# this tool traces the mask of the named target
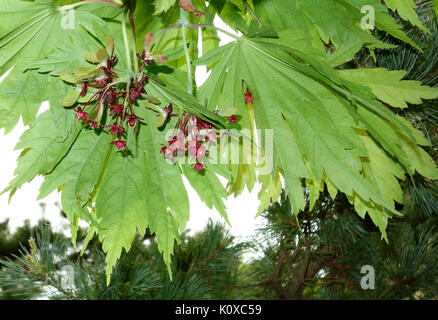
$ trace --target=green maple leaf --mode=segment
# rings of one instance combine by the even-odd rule
[[[79,131],[79,124],[75,123],[72,134],[66,139],[58,134],[54,120],[53,115],[50,111],[46,111],[39,116],[33,127],[24,132],[15,148],[17,150],[23,150],[18,160],[18,166],[14,173],[15,177],[3,192],[11,191],[11,195],[26,182],[31,181],[37,174],[46,174],[50,173],[59,161],[65,156],[76,137]]]
[[[157,15],[167,11],[176,3],[176,0],[154,0],[154,4],[155,10],[154,14]]]
[[[321,60],[283,46],[279,46],[268,40],[243,38],[214,53],[210,53],[210,57],[216,54],[221,59],[201,90],[201,97],[209,97],[212,101],[207,105],[214,105],[229,92],[230,83],[245,81],[254,96],[254,109],[257,128],[264,129],[274,128],[274,173],[277,167],[285,178],[286,185],[294,212],[304,209],[304,203],[300,180],[305,179],[312,185],[314,197],[319,193],[323,181],[333,189],[339,190],[351,197],[359,197],[371,207],[376,208],[375,215],[380,211],[380,218],[395,212],[393,199],[386,197],[379,187],[382,177],[377,177],[378,181],[367,178],[364,167],[363,159],[369,159],[368,150],[356,133],[355,128],[367,130],[373,138],[383,145],[382,154],[387,157],[389,152],[398,158],[398,163],[404,171],[412,174],[417,171],[433,179],[438,173],[429,156],[416,144],[424,144],[424,138],[405,121],[396,116],[377,102],[376,97],[362,86],[342,79]],[[394,188],[399,188],[397,180],[390,180]],[[418,159],[414,162],[410,161],[411,153]],[[233,65],[240,69],[234,74]],[[218,104],[223,109],[229,105]]]
[[[86,51],[93,51],[93,52],[102,47],[85,29],[81,28],[74,33],[70,34],[67,38],[63,39],[61,44],[57,46],[54,50],[41,59],[34,62],[27,66],[29,70],[35,69],[42,73],[47,73],[53,76],[58,76],[61,71],[67,71],[72,73],[80,66],[89,66],[90,64],[86,63],[82,54]]]
[[[258,196],[260,203],[257,213],[257,215],[261,214],[266,208],[268,208],[271,203],[277,201],[280,196],[282,191],[282,187],[279,170],[278,169],[275,175],[263,175],[259,177],[259,181],[262,185],[262,188],[259,193]]]
[[[211,166],[209,165],[207,170],[202,174],[194,171],[192,166],[188,165],[182,165],[183,171],[185,176],[188,180],[190,184],[193,188],[198,194],[200,198],[206,205],[209,209],[215,208],[227,222],[230,225],[224,202],[225,199],[227,199],[227,192],[216,175],[210,168]]]
[[[178,232],[184,229],[189,217],[189,207],[188,198],[185,187],[182,180],[181,172],[178,166],[170,164],[165,160],[157,147],[162,142],[166,141],[164,132],[158,132],[154,126],[150,125],[142,129],[147,133],[145,137],[145,144],[143,148],[145,157],[145,165],[148,168],[146,177],[148,216],[149,225],[151,232],[156,232],[159,250],[163,253],[165,263],[170,269],[170,255],[172,254],[175,240],[179,241]],[[149,124],[153,123],[154,114],[149,110],[146,118]]]
[[[422,23],[419,19],[415,11],[416,5],[415,0],[385,0],[386,5],[392,10],[398,13],[402,19],[409,21],[412,25],[416,26],[426,32],[430,32]]]
[[[46,175],[44,183],[41,185],[38,199],[42,199],[58,188],[62,188],[62,194],[61,198],[63,209],[70,221],[73,221],[76,216],[86,221],[91,222],[92,220],[88,211],[84,209],[85,205],[90,204],[90,198],[93,191],[101,176],[107,162],[106,158],[110,151],[110,144],[112,137],[108,134],[97,134],[93,131],[86,130],[82,130],[68,153],[50,174]]]
[[[274,27],[290,46],[303,47],[303,45],[315,48],[322,56],[327,53],[321,40],[327,44],[331,42],[336,50],[327,54],[330,64],[335,66],[350,60],[364,45],[371,50],[378,48],[391,48],[392,46],[376,39],[369,31],[361,28],[360,23],[364,16],[361,12],[362,7],[366,5],[374,7],[375,13],[375,23],[377,28],[388,33],[397,38],[419,48],[401,29],[394,19],[388,15],[388,9],[377,0],[332,0],[320,1],[316,6],[313,1],[299,0],[292,1],[284,0],[254,0],[255,11],[261,20],[266,24]],[[414,19],[415,11],[409,21],[416,22]]]
[[[382,149],[378,147],[376,143],[368,135],[365,131],[358,131],[358,135],[362,140],[367,150],[367,158],[363,158],[362,161],[364,171],[364,175],[367,180],[374,184],[383,198],[389,203],[394,202],[403,203],[403,193],[397,179],[404,180],[405,176],[404,171],[399,163],[388,157]],[[386,233],[386,229],[389,217],[391,216],[385,209],[380,206],[376,206],[358,196],[354,196],[352,202],[354,202],[356,212],[363,218],[367,212],[377,227],[379,227],[383,237],[388,241]]]
[[[5,128],[7,133],[15,126],[21,116],[25,125],[29,124],[34,121],[42,101],[44,101],[48,92],[53,88],[46,87],[49,75],[36,72],[27,71],[28,66],[35,62],[44,58],[51,52],[52,48],[58,47],[60,41],[79,30],[84,25],[90,30],[106,24],[100,18],[83,10],[75,10],[75,24],[73,29],[63,28],[64,14],[59,11],[55,1],[49,0],[30,2],[26,1],[4,0],[0,9],[1,32],[0,43],[0,75],[14,67],[10,73],[0,85],[0,128]]]
[[[169,103],[173,102],[179,107],[185,111],[198,117],[206,121],[215,125],[220,128],[227,128],[231,125],[228,120],[208,110],[201,105],[194,97],[175,85],[169,83],[165,83],[156,78],[152,77],[150,80],[150,84],[149,86],[152,90],[154,95],[157,95],[165,101]]]
[[[178,166],[167,163],[157,146],[166,141],[163,133],[159,131],[152,125],[139,127],[138,138],[134,140],[130,154],[126,155],[110,146],[112,137],[106,133],[98,133],[83,129],[73,144],[69,153],[58,163],[53,171],[45,176],[45,181],[41,187],[39,198],[42,198],[57,188],[62,191],[62,204],[72,225],[74,231],[78,218],[90,222],[89,235],[97,233],[103,244],[103,249],[107,254],[106,260],[108,281],[118,258],[123,249],[128,250],[136,233],[144,234],[147,227],[157,235],[159,249],[163,254],[165,263],[170,267],[170,257],[173,251],[174,241],[179,239],[178,233],[184,228],[189,216],[189,207],[187,195]],[[138,114],[152,124],[155,113],[142,109]]]
[[[402,80],[408,72],[399,70],[392,71],[382,68],[375,68],[373,69],[365,69],[341,70],[340,73],[346,78],[369,87],[378,99],[394,107],[401,108],[406,108],[408,107],[407,103],[414,104],[421,104],[423,99],[433,99],[438,97],[438,88],[433,88],[426,86],[421,86],[421,82],[410,80]]]
[[[96,195],[96,214],[98,219],[100,219],[98,233],[103,249],[106,254],[107,274],[107,282],[109,283],[110,277],[114,266],[121,253],[123,248],[128,251],[135,236],[137,230],[143,235],[147,226],[147,206],[145,196],[145,168],[144,154],[140,153],[135,157],[125,156],[113,148],[105,173],[102,183]]]

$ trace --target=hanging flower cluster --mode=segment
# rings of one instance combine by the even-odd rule
[[[126,131],[126,126],[135,127],[138,121],[143,119],[137,116],[134,112],[134,106],[145,91],[144,87],[148,80],[147,75],[138,80],[132,79],[128,88],[124,85],[120,90],[117,85],[117,73],[113,70],[113,66],[117,60],[117,56],[108,57],[105,65],[99,66],[99,70],[103,71],[102,75],[96,78],[85,81],[82,84],[81,96],[86,96],[89,87],[97,87],[98,91],[91,97],[83,107],[76,107],[76,118],[81,121],[87,124],[93,129],[104,126],[100,123],[102,107],[109,110],[109,116],[113,119],[113,123],[107,126],[109,129],[109,133],[115,136],[116,140],[112,142],[118,150],[123,149],[128,149],[126,143],[123,139],[123,136]],[[85,111],[87,107],[94,99],[98,100],[96,109],[92,115]]]
[[[77,119],[93,130],[101,128],[108,131],[114,138],[113,144],[119,150],[128,150],[126,138],[128,127],[134,128],[143,119],[136,115],[135,109],[139,106],[139,100],[144,100],[145,106],[159,113],[155,126],[161,127],[170,117],[178,117],[173,136],[161,150],[169,160],[173,160],[176,155],[183,155],[195,159],[194,170],[200,171],[204,169],[209,153],[206,146],[217,142],[217,133],[212,124],[205,121],[196,116],[186,112],[178,113],[172,113],[174,108],[171,103],[167,108],[158,107],[161,101],[147,94],[145,87],[148,82],[147,67],[151,65],[154,61],[163,63],[167,61],[166,57],[151,54],[151,47],[155,39],[152,34],[146,34],[144,44],[144,48],[141,54],[136,54],[138,69],[133,77],[128,80],[121,78],[114,69],[117,62],[117,57],[114,53],[114,41],[109,36],[106,49],[100,49],[95,52],[84,52],[84,58],[96,66],[88,68],[79,68],[73,73],[62,71],[59,76],[65,81],[76,85],[76,89],[63,100],[63,107],[69,107],[79,104],[75,109]],[[234,115],[226,117],[232,123],[237,122],[238,118]]]
[[[171,113],[173,109],[172,103],[165,109],[168,113],[168,117],[177,116],[178,118],[171,137],[170,138],[167,145],[162,147],[161,151],[169,160],[173,161],[175,156],[187,156],[195,159],[194,169],[198,171],[203,171],[209,153],[205,144],[212,143],[216,143],[217,139],[217,134],[210,123],[206,122],[195,116],[187,113],[183,113],[179,115]]]
[[[62,71],[59,76],[65,81],[76,85],[76,89],[63,100],[63,107],[69,107],[75,105],[77,102],[86,104],[75,108],[76,114],[76,118],[87,125],[92,129],[107,128],[110,134],[115,136],[115,140],[111,143],[119,150],[123,149],[128,150],[127,144],[124,138],[128,127],[135,127],[139,121],[144,120],[136,115],[135,110],[139,99],[143,99],[146,93],[145,86],[149,80],[144,66],[151,65],[154,60],[162,62],[166,60],[164,56],[154,56],[149,53],[150,47],[154,39],[152,35],[147,35],[147,46],[143,51],[141,55],[137,55],[139,62],[139,66],[135,76],[128,81],[120,78],[114,69],[114,67],[117,62],[117,57],[114,53],[114,40],[108,36],[106,49],[100,49],[93,53],[87,51],[83,53],[84,58],[89,62],[96,65],[95,67],[83,68],[79,68],[73,73]],[[106,108],[111,124],[106,126],[101,122]]]
[[[209,152],[208,147],[211,145],[216,145],[219,133],[214,129],[213,125],[195,116],[188,113],[176,114],[172,114],[173,107],[170,103],[169,106],[165,109],[168,114],[168,118],[173,117],[178,117],[172,134],[167,145],[162,145],[161,151],[169,160],[174,161],[176,157],[184,156],[194,160],[194,170],[198,171],[202,171],[208,161]],[[227,117],[231,122],[237,122],[238,118],[234,115]]]

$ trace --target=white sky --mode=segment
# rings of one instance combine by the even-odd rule
[[[60,196],[56,191],[41,201],[36,201],[39,187],[43,181],[42,176],[36,176],[33,181],[22,186],[13,197],[10,204],[8,204],[8,194],[0,195],[0,222],[9,217],[11,230],[21,225],[26,218],[34,224],[43,217],[50,220],[55,230],[69,230],[69,226],[59,213]],[[246,190],[238,198],[230,197],[226,202],[229,219],[232,225],[231,232],[240,240],[252,235],[260,218],[256,220],[255,217],[259,203],[257,197],[260,186],[257,185],[251,193]],[[21,121],[10,134],[5,136],[3,130],[0,131],[0,144],[2,152],[0,159],[0,190],[4,189],[13,178],[13,174],[20,151],[14,151],[14,147],[25,128]],[[191,217],[187,227],[193,232],[203,229],[208,219],[211,218],[216,221],[224,221],[215,210],[210,210],[204,205],[190,185],[185,181],[190,201]],[[198,86],[205,81],[207,75],[205,67],[198,67],[196,71]],[[228,31],[233,32],[217,17],[214,24]],[[233,40],[230,36],[220,34],[221,40],[221,46]],[[43,103],[40,113],[48,108],[48,103]],[[45,214],[41,209],[45,203]]]

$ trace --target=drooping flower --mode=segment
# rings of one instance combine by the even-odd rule
[[[112,57],[114,58],[108,58],[107,61],[107,68],[111,70],[112,70],[112,66],[114,65],[117,59],[117,56]]]
[[[160,151],[161,154],[162,152],[165,156],[167,158],[171,160],[173,160],[174,150],[173,150],[169,147],[163,146]]]
[[[116,121],[114,124],[106,126],[111,128],[110,130],[110,134],[114,134],[118,133],[123,134],[124,130],[124,129],[121,125],[120,127]]]
[[[101,67],[98,69],[100,69],[104,71],[104,75],[100,77],[95,79],[95,81],[98,87],[100,88],[104,88],[113,80],[112,75],[108,70],[106,67]]]
[[[194,169],[194,170],[201,171],[203,170],[203,164],[198,162],[198,163],[195,164]]]
[[[179,139],[175,139],[169,146],[169,148],[173,151],[184,151],[184,141],[182,141]]]
[[[131,114],[126,116],[126,119],[128,119],[128,122],[129,126],[134,127],[135,127],[136,124],[138,120],[144,120],[144,119],[137,116],[133,114]]]
[[[173,107],[172,103],[171,102],[168,106],[168,107],[163,108],[163,109],[168,115],[168,116],[172,113]]]
[[[103,98],[103,103],[106,104],[112,105],[117,104],[117,94],[114,90],[113,88],[109,88],[105,94]]]
[[[82,97],[86,96],[87,92],[88,82],[84,82],[82,85],[80,96]]]
[[[103,125],[95,121],[90,121],[89,124],[90,126],[93,130],[98,128],[100,126],[104,127],[103,126]]]
[[[142,61],[149,65],[151,65],[153,60],[154,60],[153,56],[148,52],[144,49],[141,55],[139,54],[137,54],[137,57]]]
[[[117,114],[117,116],[120,116],[124,109],[123,105],[109,105],[108,108],[111,109],[110,116],[114,116],[112,115]]]
[[[230,120],[231,123],[236,123],[238,121],[238,117],[236,115],[232,115],[227,117],[226,118]]]
[[[197,118],[196,121],[196,126],[198,130],[209,129],[211,129],[213,126],[209,123],[205,121],[204,121],[201,119]]]
[[[111,142],[111,144],[114,144],[118,150],[122,150],[120,149],[124,148],[127,150],[128,150],[128,148],[126,144],[126,141],[118,140]]]
[[[143,77],[142,79],[140,79],[138,83],[141,88],[144,88],[144,86],[148,81],[148,76]]]
[[[212,124],[194,115],[185,112],[181,115],[175,114],[171,114],[173,107],[171,103],[167,108],[162,109],[167,112],[169,117],[178,116],[173,135],[168,142],[168,146],[163,146],[160,152],[165,154],[166,157],[173,160],[174,153],[178,151],[179,155],[183,155],[196,158],[197,160],[197,164],[194,169],[195,170],[200,171],[204,169],[205,163],[207,163],[209,155],[209,151],[207,149],[208,143],[212,144],[217,143],[218,135]]]
[[[82,120],[82,119],[87,117],[88,115],[88,113],[84,112],[84,109],[79,107],[76,110],[76,117],[78,120]]]
[[[129,99],[132,103],[136,103],[137,101],[137,97],[138,99],[141,95],[141,93],[135,88],[130,88]]]

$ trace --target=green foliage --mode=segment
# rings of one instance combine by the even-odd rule
[[[243,80],[254,94],[255,106],[255,117],[258,128],[263,129],[275,128],[274,141],[274,162],[284,174],[294,212],[304,209],[304,200],[301,194],[301,179],[306,178],[317,190],[317,196],[323,182],[335,185],[337,189],[349,196],[356,205],[359,213],[364,216],[367,211],[383,231],[386,226],[387,212],[394,212],[394,198],[391,193],[400,193],[397,179],[374,173],[370,166],[380,166],[382,172],[388,164],[395,167],[394,176],[404,179],[403,165],[406,173],[413,174],[416,170],[431,178],[437,178],[436,167],[427,154],[420,148],[416,146],[417,143],[427,145],[427,141],[415,132],[412,127],[401,119],[392,117],[380,103],[370,98],[369,93],[358,83],[354,85],[344,79],[352,79],[343,71],[343,78],[339,78],[336,73],[324,67],[321,61],[294,50],[275,45],[272,41],[243,38],[228,46],[228,52],[218,48],[222,55],[215,57],[221,60],[214,69],[210,77],[201,89],[201,97],[211,97],[207,104],[213,107],[217,105],[237,105],[236,100],[228,104],[219,99],[230,99],[227,88],[234,88]],[[376,149],[380,154],[379,159],[373,159],[374,155],[369,153],[370,148]],[[241,75],[238,79],[225,71],[230,69]],[[387,153],[399,158],[395,164]],[[375,146],[376,142],[384,146],[387,152]],[[405,140],[406,144],[397,148],[400,139]],[[258,81],[260,73],[266,76],[263,82]],[[348,87],[351,92],[346,92],[338,86]],[[438,94],[432,89],[424,88],[431,91],[433,98]],[[412,83],[409,87],[414,90],[418,83]],[[376,122],[380,122],[383,127],[375,128]],[[316,73],[315,70],[324,70],[325,74]],[[368,146],[363,143],[362,139],[367,139]],[[413,162],[417,157],[417,164]]]
[[[411,80],[403,80],[409,73],[381,68],[352,70],[347,65],[360,50],[368,49],[374,57],[375,50],[394,48],[393,42],[378,34],[384,34],[416,48],[416,55],[423,42],[416,34],[427,35],[427,29],[415,13],[413,0],[386,1],[387,6],[376,0],[329,0],[322,2],[295,0],[253,0],[250,9],[241,1],[210,0],[208,6],[200,0],[183,7],[198,15],[186,13],[176,5],[176,1],[125,1],[125,7],[73,2],[62,7],[54,0],[24,1],[6,0],[0,11],[0,73],[13,69],[0,86],[0,126],[10,132],[21,116],[28,128],[15,148],[22,150],[14,179],[3,192],[13,192],[39,174],[46,176],[38,198],[42,198],[56,189],[62,192],[62,205],[72,225],[74,243],[79,218],[89,223],[88,241],[96,233],[106,254],[107,282],[123,250],[128,251],[137,234],[143,235],[148,231],[157,235],[158,248],[170,273],[171,256],[189,217],[189,203],[182,176],[186,176],[207,206],[214,207],[227,219],[223,200],[230,194],[238,195],[246,187],[251,190],[257,180],[262,184],[260,213],[279,196],[283,177],[293,213],[297,215],[309,205],[310,212],[325,187],[333,197],[343,193],[363,219],[367,212],[385,238],[389,217],[399,214],[394,205],[403,198],[399,181],[418,174],[429,180],[438,179],[435,162],[421,146],[430,147],[430,142],[412,123],[397,115],[387,105],[402,108],[438,97],[438,91]],[[170,102],[179,116],[188,113],[213,125],[215,129],[240,127],[251,133],[246,139],[256,141],[256,129],[273,130],[273,157],[271,173],[262,172],[256,163],[211,165],[205,174],[195,174],[189,166],[166,163],[159,146],[166,141],[165,132],[176,122],[165,118],[164,109]],[[92,131],[76,122],[73,111],[63,107],[79,107],[88,101],[103,127],[110,125],[110,117],[91,94],[99,93],[95,87],[82,97],[83,82],[89,78],[100,79],[104,74],[101,68],[107,61],[104,47],[109,35],[114,39],[114,49],[118,59],[115,69],[119,85],[126,84],[127,90],[143,71],[136,67],[138,53],[156,59],[148,70],[149,82],[145,88],[152,97],[141,99],[156,102],[152,111],[141,104],[135,107],[141,120],[126,131],[127,152],[118,151],[113,145],[116,141],[103,128]],[[216,14],[233,29],[243,32],[232,43],[218,48],[217,28],[211,25]],[[377,32],[361,29],[361,7],[366,4],[375,7]],[[191,82],[194,66],[202,64],[213,70],[199,91]],[[63,28],[66,8],[75,11],[74,29]],[[405,23],[389,15],[390,10],[419,30],[409,35],[401,30]],[[223,118],[232,108],[240,118],[238,125]],[[51,109],[36,117],[41,102],[49,99]],[[251,150],[241,142],[241,153],[248,158]],[[157,63],[161,54],[170,56],[166,65]],[[228,181],[227,188],[223,187],[216,174],[224,176]],[[198,46],[199,27],[203,45],[201,59]],[[254,100],[244,101],[250,92]]]
[[[0,11],[0,18],[2,22],[0,28],[0,49],[2,53],[0,61],[0,74],[4,73],[12,67],[14,68],[9,75],[2,83],[0,89],[0,114],[1,118],[0,127],[5,128],[7,132],[11,131],[21,116],[25,125],[33,123],[42,102],[47,99],[47,93],[56,88],[52,86],[46,87],[49,75],[35,72],[26,72],[27,68],[35,62],[45,58],[55,48],[59,46],[59,41],[78,30],[85,28],[92,30],[104,26],[104,21],[85,10],[80,9],[76,11],[75,23],[73,31],[62,27],[63,14],[59,11],[54,2],[49,0],[30,2],[10,0],[5,0]]]
[[[65,156],[78,133],[79,129],[77,125],[75,130],[69,136],[67,140],[57,133],[54,117],[50,111],[45,111],[35,122],[33,127],[25,132],[16,146],[17,150],[23,150],[18,160],[19,164],[15,172],[15,178],[3,192],[10,191],[13,193],[26,182],[30,181],[38,174],[46,174],[50,173],[59,161]]]
[[[438,88],[434,88],[422,86],[420,81],[402,80],[408,72],[404,71],[388,71],[387,69],[379,68],[375,68],[373,69],[361,69],[341,70],[341,74],[345,77],[369,87],[377,98],[382,101],[393,107],[400,108],[406,108],[408,107],[407,103],[412,104],[421,104],[423,99],[433,99],[437,97],[438,92]]]
[[[421,220],[413,219],[409,210],[405,211],[406,217],[393,219],[388,228],[389,246],[380,240],[381,234],[368,218],[360,220],[345,197],[341,194],[333,201],[325,189],[312,210],[306,209],[295,216],[291,212],[290,203],[283,192],[279,202],[273,203],[262,213],[263,221],[256,237],[249,242],[237,242],[222,225],[209,222],[204,230],[192,236],[183,233],[172,258],[172,281],[163,270],[165,266],[155,237],[148,233],[143,236],[136,236],[128,253],[124,252],[114,268],[111,284],[106,286],[105,259],[98,237],[85,238],[85,230],[78,229],[78,244],[83,247],[81,253],[70,245],[67,237],[52,232],[47,224],[40,223],[37,227],[31,228],[26,224],[12,235],[8,232],[7,222],[0,225],[0,240],[2,249],[9,243],[9,250],[0,261],[0,299],[30,299],[34,298],[103,300],[108,299],[321,299],[434,299],[438,294],[438,288],[436,283],[438,258],[437,221],[425,216]],[[359,286],[362,275],[360,270],[364,264],[375,267],[375,290],[364,290]],[[406,199],[405,206],[418,204],[415,199]],[[19,238],[24,246],[20,247],[14,238]],[[310,197],[306,192],[306,204]]]
[[[96,238],[91,241],[81,257],[73,248],[69,247],[68,239],[58,234],[53,234],[48,226],[42,227],[31,231],[36,240],[30,240],[31,247],[26,243],[31,233],[26,233],[26,237],[20,237],[26,247],[16,249],[17,253],[8,260],[4,259],[0,260],[0,298],[17,299],[30,299],[44,296],[51,299],[94,300],[187,299],[225,299],[236,298],[235,286],[239,280],[239,268],[241,264],[241,256],[247,245],[243,243],[237,244],[222,225],[209,222],[205,229],[192,236],[182,234],[182,243],[176,250],[172,268],[173,282],[163,271],[164,266],[155,240],[149,233],[142,237],[138,236],[133,240],[130,252],[122,255],[113,273],[111,284],[106,286],[105,257]],[[83,243],[84,231],[79,229],[79,242]],[[20,235],[21,230],[15,234]],[[64,271],[69,270],[70,274]]]
[[[420,20],[419,20],[416,12],[415,11],[416,5],[414,1],[412,0],[408,1],[404,0],[385,0],[386,5],[392,10],[397,12],[402,19],[409,21],[412,25],[416,26],[424,31],[428,32],[428,29],[424,27]]]
[[[166,11],[175,4],[176,0],[156,0],[158,1],[154,1],[155,9],[155,14],[159,14]]]
[[[333,201],[325,189],[312,210],[305,209],[297,217],[291,216],[289,202],[283,193],[280,201],[271,205],[262,215],[267,220],[259,230],[257,238],[258,248],[264,252],[246,265],[247,293],[259,299],[411,299],[435,299],[438,288],[436,281],[438,260],[436,253],[438,249],[436,221],[426,220],[414,222],[407,218],[395,218],[387,228],[390,246],[381,241],[381,234],[368,218],[362,220],[353,212],[353,208],[344,196],[339,196]],[[375,271],[375,290],[363,290],[360,284],[362,276],[361,268],[366,265],[372,266]],[[409,199],[406,204],[413,203]]]
[[[303,46],[312,48],[314,54],[327,55],[330,65],[337,66],[352,59],[355,53],[365,46],[371,50],[378,48],[384,49],[392,46],[376,39],[368,30],[363,30],[360,26],[360,22],[364,15],[360,11],[364,5],[372,6],[375,11],[375,22],[378,29],[384,31],[401,40],[416,46],[414,42],[404,33],[391,17],[387,15],[388,9],[377,0],[370,1],[356,0],[343,1],[331,0],[322,2],[317,5],[308,1],[294,1],[293,6],[286,0],[254,0],[256,11],[263,22],[274,27],[289,45],[298,47]],[[399,9],[401,5],[412,2],[411,0],[403,0],[393,6],[394,9]],[[333,44],[335,51],[326,53],[324,45]],[[421,24],[415,19],[415,23]]]

